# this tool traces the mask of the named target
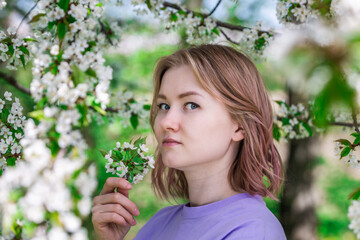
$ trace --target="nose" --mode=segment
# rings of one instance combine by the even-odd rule
[[[173,107],[172,107],[165,113],[164,113],[160,122],[161,127],[165,130],[170,131],[178,131],[180,127],[180,116],[176,109]]]

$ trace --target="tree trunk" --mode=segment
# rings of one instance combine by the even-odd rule
[[[291,240],[313,240],[317,239],[316,231],[317,227],[317,219],[315,213],[315,197],[313,184],[314,176],[314,168],[316,160],[316,149],[317,136],[314,137],[305,139],[289,141],[289,153],[286,170],[284,187],[280,207],[280,220],[283,226],[288,239]],[[301,96],[297,96],[293,93],[289,92],[290,102],[292,104],[299,102]]]

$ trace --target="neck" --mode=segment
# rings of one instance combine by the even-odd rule
[[[190,207],[199,206],[208,204],[222,200],[240,193],[233,190],[228,179],[228,172],[230,166],[226,166],[222,168],[218,168],[221,166],[215,166],[214,170],[208,169],[206,170],[189,172],[185,171],[185,175],[188,183],[189,193]]]

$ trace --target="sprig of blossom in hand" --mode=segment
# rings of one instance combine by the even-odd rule
[[[131,183],[136,184],[143,179],[143,177],[149,172],[149,167],[154,168],[154,159],[152,155],[147,155],[148,149],[145,145],[145,138],[139,138],[132,143],[125,142],[121,145],[120,141],[116,143],[116,147],[108,152],[101,150],[100,151],[107,161],[108,161],[105,166],[107,174],[109,172],[113,174],[126,179]]]
[[[15,165],[15,163],[21,156],[22,147],[19,142],[23,138],[24,134],[23,131],[25,118],[22,114],[23,107],[21,105],[18,98],[15,98],[14,102],[12,102],[12,93],[6,91],[4,94],[5,101],[0,97],[0,177],[3,171],[9,166]]]

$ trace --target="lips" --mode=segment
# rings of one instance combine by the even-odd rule
[[[170,138],[165,138],[163,141],[163,143],[176,143],[180,144],[180,142],[174,139]]]

